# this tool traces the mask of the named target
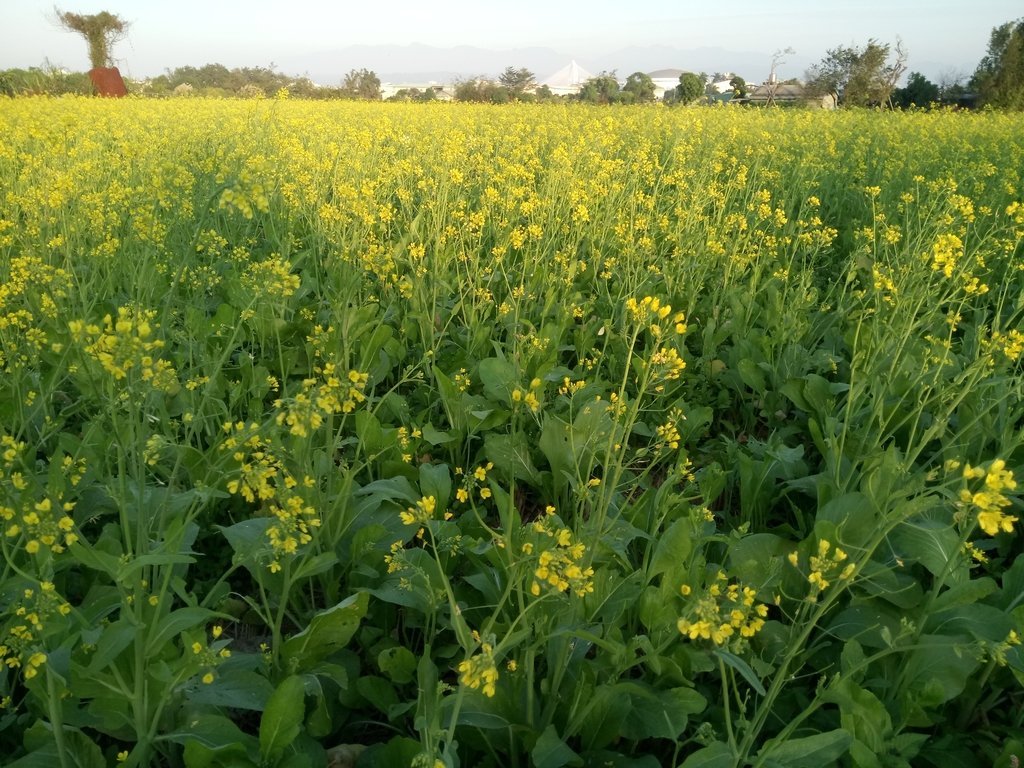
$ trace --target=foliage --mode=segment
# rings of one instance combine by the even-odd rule
[[[686,72],[680,75],[679,82],[675,89],[675,100],[683,104],[691,104],[703,95],[705,91],[704,79],[694,73]]]
[[[894,91],[892,100],[894,105],[906,109],[913,106],[927,107],[940,101],[940,91],[939,86],[933,83],[920,73],[911,71],[905,86]]]
[[[822,61],[812,66],[806,74],[806,93],[814,96],[838,93],[843,104],[851,106],[886,106],[906,68],[906,52],[899,40],[893,52],[888,44],[883,44],[871,39],[864,47],[850,47],[842,46],[829,50]],[[890,62],[890,54],[894,54],[894,59]]]
[[[614,71],[610,72],[603,71],[596,76],[589,79],[584,83],[577,95],[576,99],[584,103],[605,105],[616,103],[621,100],[620,87]]]
[[[87,73],[66,72],[62,69],[48,65],[41,67],[32,67],[28,69],[12,69],[0,71],[0,96],[61,95],[71,94],[80,95],[90,95],[94,89]]]
[[[352,69],[344,78],[342,84],[342,92],[346,98],[365,100],[381,100],[381,82],[375,72],[363,68],[359,70]]]
[[[728,81],[733,90],[733,96],[736,98],[745,98],[747,95],[747,83],[740,75],[735,75]]]
[[[0,109],[0,369],[0,745],[8,765],[124,766],[616,766],[1007,765],[1020,758],[1024,715],[1024,559],[1019,531],[1024,450],[1024,137],[1014,114],[768,111],[364,103],[296,101],[17,99]]]
[[[996,107],[1019,110],[1024,109],[1024,18],[1013,22],[1008,22],[992,30],[987,51],[977,68],[972,78],[971,83],[981,96],[983,103]]]
[[[478,77],[461,81],[455,84],[455,100],[463,102],[502,104],[507,103],[512,100],[512,96],[508,89],[497,83],[482,77]]]
[[[89,60],[93,68],[100,68],[112,66],[111,50],[114,44],[124,38],[129,24],[118,16],[105,11],[95,14],[79,14],[55,9],[57,20],[66,30],[77,32],[85,38],[89,48]]]
[[[655,85],[652,79],[644,73],[640,72],[635,72],[628,76],[621,92],[623,96],[627,97],[629,103],[648,103],[655,101]]]
[[[514,99],[521,99],[525,92],[535,87],[536,83],[536,79],[534,73],[526,68],[516,68],[509,65],[499,76],[498,81],[501,86],[505,88]]]

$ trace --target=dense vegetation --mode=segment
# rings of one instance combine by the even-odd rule
[[[1022,753],[1024,560],[1020,543],[1024,334],[1024,138],[1014,117],[996,114],[610,109],[566,105],[491,107],[215,100],[114,100],[13,99],[0,115],[0,514],[3,518],[0,746],[13,766],[325,766],[739,766],[1005,766]]]

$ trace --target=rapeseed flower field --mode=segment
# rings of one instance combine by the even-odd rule
[[[398,105],[261,101],[34,99],[0,104],[0,543],[0,741],[11,766],[763,766],[1007,766],[1024,754],[1024,584],[1018,479],[1024,465],[1024,138],[1015,115],[588,107],[580,105]]]

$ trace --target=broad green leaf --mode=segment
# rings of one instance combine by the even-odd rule
[[[666,690],[657,690],[645,684],[635,683],[625,683],[618,686],[621,695],[628,697],[631,703],[629,712],[623,723],[622,734],[627,739],[641,740],[648,738],[659,738],[675,740],[687,729],[688,715],[702,713],[707,703],[704,697],[691,688],[679,687]]]
[[[203,625],[218,614],[214,611],[196,606],[190,606],[173,611],[159,620],[152,634],[147,638],[146,651],[148,655],[157,655],[175,637],[185,631]]]
[[[451,491],[452,483],[450,470],[447,464],[431,464],[425,463],[420,465],[419,470],[420,491],[423,497],[434,496],[437,506],[437,516],[440,517],[441,512],[446,509],[451,497]]]
[[[487,458],[508,475],[526,481],[530,484],[536,486],[540,481],[540,475],[531,458],[528,444],[524,436],[520,434],[500,434],[491,432],[485,436],[484,449]]]
[[[498,358],[486,358],[479,363],[477,372],[484,387],[485,392],[488,398],[509,406],[511,402],[511,392],[517,384],[518,376],[514,365],[506,360]]]
[[[316,614],[305,629],[284,642],[281,649],[281,655],[286,667],[295,671],[304,670],[347,644],[357,630],[361,621],[365,617],[368,605],[368,596],[366,592],[358,592],[334,606]]]
[[[774,764],[788,768],[819,768],[823,766],[836,764],[841,756],[846,753],[852,741],[851,733],[841,728],[835,730],[795,739],[791,738],[781,742],[771,740],[758,755],[758,759],[769,765]]]
[[[382,672],[388,676],[392,682],[400,684],[411,682],[415,674],[417,663],[416,656],[404,646],[396,646],[382,651],[377,656],[378,666]]]
[[[647,574],[649,580],[661,574],[667,574],[666,578],[676,582],[681,578],[693,547],[693,533],[692,524],[688,518],[678,518],[659,537]]]
[[[690,754],[679,768],[735,768],[737,764],[737,759],[729,745],[722,742],[715,742]]]
[[[554,724],[549,724],[539,737],[531,753],[531,757],[535,768],[562,768],[567,765],[572,766],[582,765],[582,759],[558,736]]]
[[[274,690],[270,683],[265,677],[250,670],[232,669],[225,671],[218,669],[214,682],[208,685],[200,682],[187,689],[186,696],[189,701],[199,704],[253,711],[263,711]]]
[[[304,681],[299,675],[292,675],[282,680],[269,699],[260,722],[259,735],[260,752],[264,759],[270,761],[277,760],[284,751],[299,735],[305,713],[304,698]]]

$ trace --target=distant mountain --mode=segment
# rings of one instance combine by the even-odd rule
[[[580,56],[571,51],[558,51],[544,46],[497,50],[468,46],[443,48],[420,44],[407,45],[355,45],[333,50],[283,57],[277,64],[282,71],[306,75],[320,85],[337,85],[349,70],[365,68],[374,71],[383,82],[402,83],[451,82],[458,79],[479,76],[496,77],[508,66],[529,68],[541,81],[574,59],[587,70],[594,72],[615,70],[621,79],[636,71],[648,72],[669,67],[698,72],[730,71],[739,74],[749,81],[758,82],[767,78],[771,64],[771,54],[763,52],[733,51],[718,47],[683,49],[665,45],[627,47],[605,54]],[[779,70],[780,78],[799,77],[812,62],[796,55],[786,57],[787,61]]]
[[[354,45],[332,51],[324,51],[283,58],[278,62],[279,68],[285,71],[308,75],[313,81],[323,85],[337,84],[350,70],[365,68],[374,71],[383,82],[450,82],[456,79],[479,76],[496,77],[508,66],[526,67],[542,79],[565,65],[572,57],[549,48],[533,47],[502,50],[492,50],[469,46],[442,48],[419,44],[406,45]]]

